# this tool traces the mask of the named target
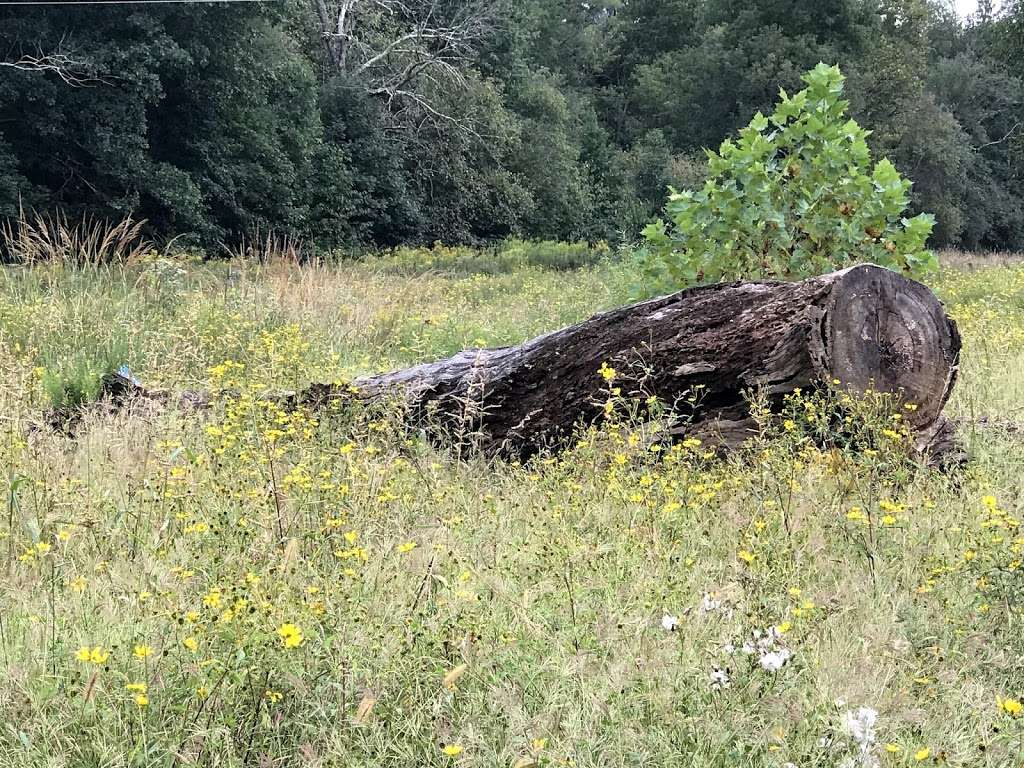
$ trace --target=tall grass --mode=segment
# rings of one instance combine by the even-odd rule
[[[612,382],[607,395],[616,416],[604,429],[586,432],[569,452],[521,464],[458,457],[428,444],[384,416],[284,411],[262,393],[447,354],[462,346],[511,344],[623,301],[631,276],[616,262],[561,273],[528,265],[498,274],[396,274],[373,263],[303,264],[278,259],[263,263],[8,268],[0,283],[0,765],[10,768],[320,766],[589,768],[685,765],[706,768],[1016,766],[1024,753],[1024,640],[1024,479],[1021,435],[985,416],[1019,413],[1024,397],[1024,266],[942,272],[933,284],[964,331],[964,367],[950,408],[963,422],[973,458],[965,473],[947,478],[906,461],[897,412],[865,410],[868,450],[818,446],[828,404],[809,396],[789,399],[785,422],[768,424],[748,451],[722,460],[694,441],[669,445],[651,424],[635,424]],[[144,382],[173,387],[198,383],[218,394],[203,418],[173,410],[90,414],[75,437],[30,428],[42,405],[45,370],[80,349],[101,358],[120,341]]]
[[[294,236],[256,227],[241,237],[237,243],[232,244],[222,243],[222,250],[231,258],[241,261],[264,265],[278,260],[296,264],[302,263],[312,256],[312,250],[306,247],[302,240]]]
[[[18,218],[4,221],[0,226],[0,252],[9,260],[25,264],[60,263],[83,267],[117,263],[127,264],[135,262],[152,249],[152,245],[142,234],[146,221],[137,221],[130,217],[114,222],[91,215],[71,220],[66,213],[58,210],[54,212],[20,213]]]

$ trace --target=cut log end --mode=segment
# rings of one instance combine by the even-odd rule
[[[872,390],[896,395],[915,408],[906,412],[907,421],[914,429],[925,429],[937,421],[952,389],[957,372],[960,340],[956,325],[946,314],[941,304],[927,287],[891,271],[871,265],[861,265],[839,273],[826,302],[819,322],[820,340],[813,340],[812,345],[819,353],[818,366],[822,376],[838,380],[844,389],[857,393]]]

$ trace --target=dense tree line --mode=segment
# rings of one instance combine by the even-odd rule
[[[798,89],[800,75],[819,61],[839,64],[847,75],[853,116],[871,131],[872,150],[890,157],[913,182],[913,206],[937,214],[936,242],[972,248],[1024,248],[1024,0],[996,8],[986,0],[970,21],[929,0],[462,0],[285,0],[242,4],[3,7],[0,17],[0,217],[25,208],[147,218],[156,236],[184,235],[203,244],[230,241],[258,228],[293,235],[328,246],[434,241],[473,242],[505,237],[631,239],[662,204],[667,187],[699,184],[704,172],[703,147],[711,147],[776,100],[779,88]]]

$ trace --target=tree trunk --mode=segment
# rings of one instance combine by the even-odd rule
[[[923,452],[943,453],[953,448],[952,428],[941,412],[955,380],[960,347],[958,329],[928,287],[875,265],[863,265],[794,283],[742,282],[698,287],[595,315],[591,319],[511,347],[463,351],[451,358],[385,374],[359,378],[353,383],[362,398],[402,398],[413,423],[472,438],[487,452],[522,458],[564,444],[578,425],[600,422],[609,384],[598,371],[603,362],[617,371],[611,386],[618,387],[623,397],[645,400],[650,396],[686,415],[689,429],[713,427],[727,444],[738,442],[750,434],[747,393],[758,390],[778,402],[784,394],[837,379],[850,392],[873,390],[893,393],[918,407],[906,415]],[[308,403],[345,395],[327,385],[318,385],[299,396]],[[698,406],[689,402],[697,394]]]

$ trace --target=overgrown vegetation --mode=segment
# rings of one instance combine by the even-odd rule
[[[49,350],[40,357],[39,377],[41,385],[52,407],[58,412],[65,413],[70,409],[77,408],[97,401],[101,394],[103,379],[126,365],[128,345],[123,338],[111,338],[104,347],[97,349],[89,347],[77,350],[68,355],[66,351],[59,357]]]
[[[438,243],[429,248],[401,247],[370,257],[374,266],[386,270],[409,274],[436,272],[459,275],[508,273],[527,267],[534,267],[562,271],[572,270],[587,266],[593,266],[613,256],[611,248],[603,240],[593,245],[585,243],[564,243],[548,241],[532,242],[517,240],[507,240],[487,249],[464,246],[448,246]]]
[[[929,213],[905,219],[911,185],[886,158],[872,165],[866,131],[846,116],[848,102],[842,99],[845,79],[838,68],[821,64],[802,77],[808,87],[791,97],[783,90],[775,110],[768,117],[758,112],[736,140],[726,139],[718,153],[709,152],[709,177],[702,190],[673,192],[665,211],[671,223],[659,220],[644,230],[649,246],[642,263],[649,287],[662,292],[694,283],[757,277],[799,279],[860,263],[873,263],[917,276],[936,266],[934,255],[924,247],[935,221]]]
[[[0,401],[5,512],[0,518],[0,722],[0,761],[6,766],[231,766],[306,763],[328,766],[593,766],[683,763],[696,766],[875,765],[1004,767],[1019,759],[1024,731],[1021,619],[1024,493],[1019,415],[1024,404],[1024,267],[943,270],[930,279],[964,332],[964,359],[951,405],[974,457],[965,474],[952,480],[905,461],[900,415],[882,402],[848,410],[860,430],[856,446],[816,447],[836,395],[801,393],[745,453],[722,461],[695,441],[666,445],[653,424],[635,424],[611,382],[607,394],[614,417],[604,430],[584,433],[571,452],[521,465],[457,458],[401,431],[389,418],[283,411],[261,393],[414,362],[471,346],[513,343],[622,302],[632,284],[629,265],[609,260],[571,272],[524,266],[479,275],[443,268],[404,276],[376,261],[327,265],[289,261],[197,263],[160,258],[133,265],[81,267],[59,262],[4,268],[0,285]],[[150,408],[89,415],[74,439],[38,427],[49,369],[77,352],[97,359],[124,340],[134,371],[153,386],[205,386],[219,394],[206,418]]]

